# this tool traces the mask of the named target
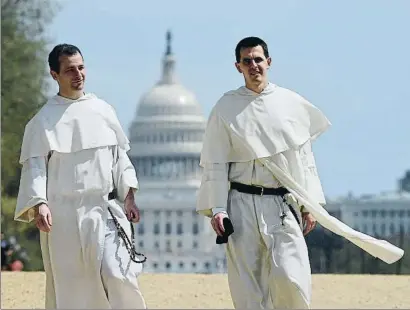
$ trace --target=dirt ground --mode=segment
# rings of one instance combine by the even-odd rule
[[[342,309],[353,308],[357,309],[362,308],[374,309],[389,308],[410,308],[410,276],[354,275],[313,275],[313,299],[312,308]],[[229,293],[226,275],[168,274],[142,274],[139,281],[148,307],[152,309],[158,308],[203,309],[207,308],[220,309],[233,308]],[[39,309],[44,308],[44,291],[45,277],[44,273],[30,272],[1,272],[1,309]]]

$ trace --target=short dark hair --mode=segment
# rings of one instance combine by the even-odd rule
[[[48,60],[49,66],[51,70],[56,72],[59,73],[60,69],[60,56],[61,56],[65,55],[70,56],[74,55],[78,53],[83,57],[83,56],[79,48],[73,45],[69,44],[57,44],[49,54]]]
[[[264,55],[267,59],[269,57],[269,53],[267,44],[261,39],[257,37],[247,37],[241,40],[237,45],[235,49],[236,62],[240,63],[240,52],[242,48],[248,48],[255,47],[259,45],[263,48],[264,54]]]

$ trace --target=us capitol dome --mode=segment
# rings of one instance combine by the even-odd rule
[[[202,171],[199,165],[200,153],[207,120],[203,114],[202,109],[193,92],[184,87],[178,80],[175,68],[176,60],[171,49],[171,33],[167,32],[166,38],[167,42],[162,64],[162,75],[158,82],[142,96],[139,102],[134,119],[129,128],[129,134],[131,145],[129,156],[137,172],[140,188],[136,196],[136,202],[141,211],[141,221],[135,225],[137,251],[143,252],[147,257],[147,261],[144,265],[144,272],[203,273],[225,272],[225,259],[223,247],[215,244],[216,236],[211,227],[209,218],[198,215],[195,210],[197,191],[200,185]]]

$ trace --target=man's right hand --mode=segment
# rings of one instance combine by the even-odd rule
[[[50,232],[52,224],[52,219],[51,212],[49,208],[46,204],[41,204],[35,207],[35,217],[36,225],[38,229],[44,232]]]
[[[211,220],[211,224],[214,230],[218,236],[222,236],[222,235],[224,232],[225,231],[223,223],[223,219],[229,215],[225,214],[227,213],[221,212],[214,215]]]

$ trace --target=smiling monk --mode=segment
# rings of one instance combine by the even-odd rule
[[[136,279],[142,270],[142,260],[137,259],[132,236],[132,223],[139,222],[139,211],[133,198],[139,187],[135,171],[126,153],[129,149],[129,142],[122,129],[113,107],[93,94],[84,92],[86,72],[82,53],[75,45],[63,44],[55,46],[49,55],[50,74],[58,84],[59,90],[26,125],[19,162],[23,165],[15,215],[17,221],[30,222],[34,220],[40,231],[40,240],[46,279],[46,308],[69,309],[136,309],[146,308],[145,302]]]

